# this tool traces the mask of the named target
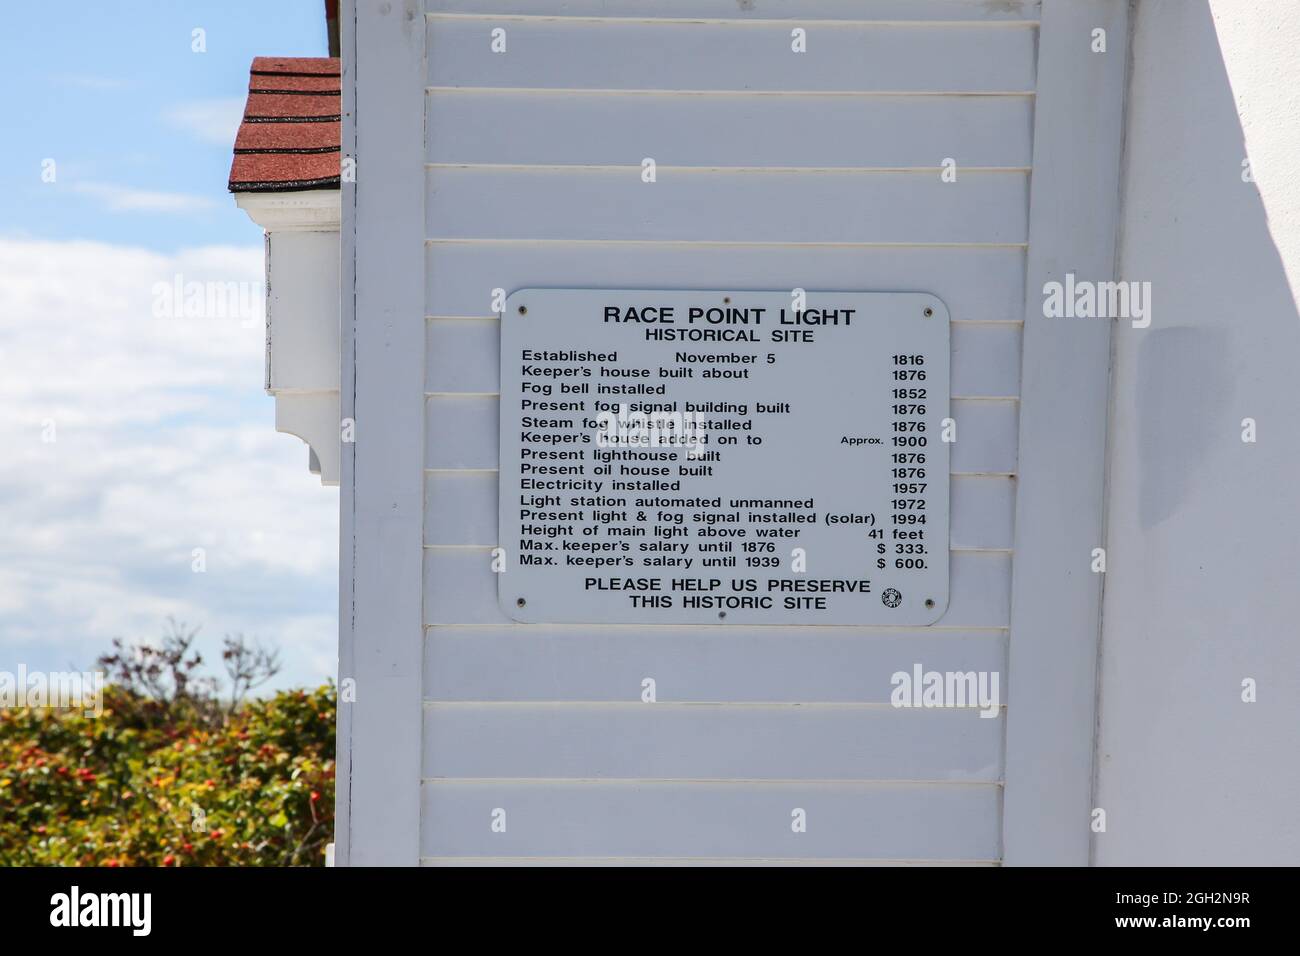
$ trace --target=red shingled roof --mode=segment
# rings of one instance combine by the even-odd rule
[[[231,192],[264,191],[291,191],[338,187],[340,179],[341,103],[339,58],[285,58],[257,57],[252,64],[246,109],[235,144],[229,186]]]

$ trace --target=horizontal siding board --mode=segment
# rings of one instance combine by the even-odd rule
[[[748,172],[659,170],[656,183],[642,182],[639,158],[623,169],[432,167],[427,170],[426,228],[429,239],[471,240],[687,241],[696,242],[784,243],[1021,244],[1027,236],[1028,175],[1022,172],[970,172],[947,184],[935,172],[767,171]]]
[[[958,398],[1015,398],[1019,396],[1022,326],[1017,323],[953,323],[951,330],[951,396]]]
[[[447,546],[495,547],[498,539],[498,472],[448,471],[426,472],[425,509],[425,543]]]
[[[427,390],[432,393],[462,393],[495,394],[500,389],[500,330],[496,319],[434,319],[429,322],[427,332]],[[957,323],[951,331],[951,392],[953,396],[968,398],[1016,398],[1019,388],[1021,327],[1014,323]]]
[[[430,320],[426,332],[426,391],[448,393],[498,393],[500,384],[500,325],[498,319],[453,319]]]
[[[795,18],[799,21],[837,20],[908,21],[986,21],[994,23],[1008,21],[1039,20],[1041,4],[1038,0],[826,0],[749,0],[741,4],[733,0],[619,0],[618,4],[604,0],[425,0],[425,11],[431,15],[472,15],[623,18],[643,19],[660,17],[746,20]]]
[[[425,544],[433,546],[494,546],[498,539],[498,480],[496,472],[431,471],[426,473],[425,525]],[[951,503],[950,544],[953,549],[1010,549],[1013,536],[1014,480],[1005,476],[958,476],[951,481]]]
[[[832,705],[442,703],[425,705],[423,775],[428,778],[752,780],[889,780],[963,782],[996,782],[1001,772],[1002,715],[986,719],[975,709]]]
[[[497,573],[492,571],[490,549],[437,547],[425,550],[425,613],[427,625],[509,626],[514,623],[499,610],[497,596]],[[1011,555],[1007,552],[957,551],[950,554],[950,593],[948,610],[937,625],[946,628],[1006,628],[1009,615]],[[513,625],[526,632],[531,625]]]
[[[1006,627],[1010,616],[1010,583],[1012,558],[1009,552],[957,552],[950,553],[950,598],[947,612],[936,624],[947,627]]]
[[[519,857],[584,856],[836,859],[992,860],[998,856],[999,790],[994,786],[903,786],[799,784],[561,783],[424,783],[421,855],[472,857],[509,855]],[[792,809],[804,809],[808,825],[805,833],[791,832]],[[506,832],[491,831],[492,813],[499,808],[506,812]]]
[[[491,570],[490,549],[439,548],[426,550],[424,554],[425,596],[425,618],[428,625],[452,624],[459,625],[500,625],[513,623],[498,608],[496,573]]]
[[[498,465],[499,399],[494,395],[455,395],[435,394],[427,399],[426,467],[432,469],[495,469]],[[1017,402],[1010,400],[953,400],[949,411],[957,426],[957,439],[951,450],[951,471],[955,474],[1009,474],[1015,472],[1017,439]]]
[[[1031,158],[1032,97],[789,96],[737,97],[722,95],[663,95],[613,96],[576,92],[440,91],[429,94],[427,103],[428,161],[435,164],[556,165],[638,165],[645,156],[666,167],[934,168],[936,176],[944,158],[954,158],[960,171],[970,167],[1027,168]]]
[[[879,633],[809,628],[664,629],[628,628],[613,632],[597,627],[554,628],[534,627],[525,632],[503,628],[429,628],[426,637],[424,675],[425,699],[437,701],[536,701],[639,702],[644,678],[654,678],[659,702],[749,702],[890,703],[891,677],[897,671],[911,672],[914,662],[938,671],[984,671],[1005,673],[1005,633],[1000,631],[891,631]]]
[[[950,414],[957,426],[956,440],[951,449],[950,469],[953,474],[1013,474],[1017,469],[1018,421],[1018,401],[954,400],[950,404]]]
[[[491,317],[494,288],[509,293],[521,288],[742,289],[784,289],[880,291],[929,291],[943,300],[954,322],[1020,320],[1025,306],[1024,249],[1009,247],[843,246],[817,247],[637,243],[610,245],[569,242],[430,242],[427,247],[427,314],[442,317]]]
[[[779,24],[633,22],[626,20],[470,20],[432,18],[428,23],[428,85],[437,89],[457,87],[762,92],[810,91],[833,92],[1024,93],[1034,90],[1036,29],[1027,25],[993,29],[978,25],[916,25],[840,24],[820,30],[808,26],[807,53],[792,53],[790,26]],[[506,28],[506,52],[492,52],[490,30]]]
[[[428,430],[426,444],[426,467],[436,469],[496,469],[498,465],[499,400],[497,396],[435,395],[427,400],[426,426]]]
[[[950,483],[950,548],[957,550],[1007,550],[1012,547],[1014,536],[1014,505],[1015,489],[1014,478],[1000,475],[985,476],[955,476]]]

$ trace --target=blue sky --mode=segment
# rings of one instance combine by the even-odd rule
[[[146,639],[160,634],[169,615],[201,627],[209,649],[231,631],[278,643],[286,662],[280,685],[314,684],[333,674],[337,621],[337,493],[307,473],[305,445],[274,430],[274,403],[264,392],[261,314],[249,317],[158,317],[154,289],[173,278],[258,284],[262,281],[262,231],[236,208],[225,187],[251,60],[255,55],[324,56],[326,38],[322,0],[123,0],[71,7],[39,3],[7,5],[0,49],[11,79],[0,93],[0,438],[9,451],[0,462],[0,670],[89,668],[113,638]],[[206,52],[193,52],[195,29],[203,29]],[[206,569],[194,571],[195,548],[205,554]]]
[[[164,251],[205,244],[256,242],[258,232],[224,192],[234,132],[242,108],[251,60],[255,55],[326,56],[325,25],[322,0],[111,0],[68,7],[43,3],[7,4],[0,45],[10,80],[1,92],[5,149],[0,150],[0,221],[7,230],[44,238],[94,239]],[[185,214],[112,215],[113,193],[103,187],[171,195]],[[39,175],[42,161],[55,158],[60,188],[48,188]],[[192,31],[205,30],[206,53],[192,52]]]

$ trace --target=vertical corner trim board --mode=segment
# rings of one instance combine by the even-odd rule
[[[423,481],[423,397],[424,220],[423,197],[425,31],[419,0],[397,0],[385,4],[351,3],[344,9],[352,37],[350,70],[344,81],[355,110],[345,121],[355,134],[358,170],[354,206],[347,210],[344,246],[354,277],[354,295],[344,295],[343,318],[353,367],[343,369],[344,392],[355,423],[355,449],[343,486],[344,518],[343,573],[351,575],[352,612],[341,619],[341,664],[350,662],[357,700],[340,706],[350,714],[348,828],[338,836],[349,865],[418,865],[419,857],[420,794]]]
[[[1009,660],[1015,682],[1008,708],[1003,836],[1006,865],[1087,865],[1090,861],[1090,822],[1096,714],[1096,675],[1102,581],[1090,568],[1092,548],[1102,547],[1110,337],[1108,320],[1044,318],[1043,284],[1064,279],[1067,272],[1095,282],[1114,278],[1128,32],[1128,0],[1045,0],[1042,13],[1031,195],[1019,433],[1020,478],[1017,497]],[[1105,30],[1106,52],[1092,52],[1093,33]]]
[[[340,419],[355,418],[355,395],[353,372],[355,361],[355,217],[356,191],[354,182],[341,182],[339,326],[340,346]],[[340,679],[355,674],[352,619],[355,598],[353,576],[355,444],[340,446],[339,544],[339,619],[338,674]],[[341,867],[350,865],[352,739],[353,735],[352,708],[337,707],[334,865]],[[343,75],[341,79],[341,154],[356,156],[355,14],[347,1],[339,21]]]

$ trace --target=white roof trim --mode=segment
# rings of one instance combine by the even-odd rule
[[[233,194],[237,205],[246,212],[256,224],[269,231],[339,231],[341,224],[341,191],[336,188],[290,192],[238,192]]]

